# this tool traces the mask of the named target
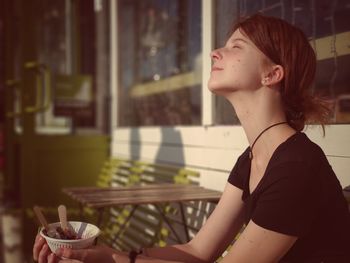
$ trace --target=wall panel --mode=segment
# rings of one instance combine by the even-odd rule
[[[242,128],[238,126],[221,126],[215,127],[211,126],[209,127],[196,127],[152,128],[116,129],[113,136],[114,138],[112,150],[114,156],[125,158],[132,158],[146,161],[168,163],[188,167],[201,172],[200,184],[215,189],[223,189],[227,177],[237,158],[244,150],[248,145]],[[323,137],[321,128],[317,127],[311,127],[306,130],[307,135],[324,150],[343,187],[350,184],[350,136],[350,127],[347,125],[334,125],[326,127],[326,136]]]

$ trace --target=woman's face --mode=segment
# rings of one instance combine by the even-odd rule
[[[208,88],[213,92],[222,95],[228,94],[238,90],[250,90],[259,88],[261,86],[261,82],[264,76],[264,62],[267,58],[254,44],[237,29],[227,41],[224,47],[212,51],[211,56],[213,61],[211,75],[208,84]]]

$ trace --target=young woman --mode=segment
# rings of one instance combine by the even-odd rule
[[[33,250],[35,259],[41,262],[138,262],[214,262],[225,250],[245,223],[244,231],[221,262],[255,262],[288,262],[333,263],[350,262],[350,218],[347,204],[343,196],[340,184],[320,147],[310,141],[302,131],[307,123],[325,124],[329,111],[326,103],[312,95],[310,89],[314,79],[316,64],[315,54],[303,32],[282,20],[257,14],[236,24],[225,46],[213,51],[211,55],[213,62],[209,88],[213,93],[226,97],[233,106],[244,129],[250,145],[239,158],[230,175],[221,199],[215,210],[200,231],[189,243],[161,248],[148,248],[138,255],[133,252],[128,255],[106,247],[94,247],[90,249],[73,251],[69,250],[59,251],[58,256],[51,253],[42,238],[37,237]],[[59,261],[60,255],[71,259]]]

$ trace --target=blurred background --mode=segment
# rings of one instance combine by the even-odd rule
[[[62,187],[94,185],[103,162],[110,156],[185,166],[201,172],[199,183],[207,188],[222,190],[235,160],[248,144],[231,106],[223,99],[211,95],[206,87],[211,65],[209,54],[211,50],[224,44],[233,21],[241,16],[260,12],[285,19],[303,30],[317,53],[318,65],[313,91],[329,98],[333,106],[332,124],[327,127],[325,138],[318,127],[307,128],[308,135],[323,148],[343,187],[350,185],[350,0],[147,0],[0,0],[0,219],[1,260],[6,263],[31,262],[31,249],[38,225],[33,218],[32,207],[36,205],[53,208],[62,203],[72,207],[77,206],[62,193]],[[57,220],[52,212],[52,220]]]

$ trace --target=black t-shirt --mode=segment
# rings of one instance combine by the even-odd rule
[[[338,180],[320,147],[315,144],[303,133],[296,133],[279,146],[273,154],[269,162],[264,175],[254,191],[250,194],[249,187],[250,167],[251,163],[248,149],[240,156],[228,179],[230,183],[243,190],[242,200],[246,203],[246,224],[251,220],[256,224],[264,228],[281,233],[298,237],[297,241],[280,262],[311,263],[317,262],[350,263],[350,216],[347,203],[343,195],[341,186]]]

